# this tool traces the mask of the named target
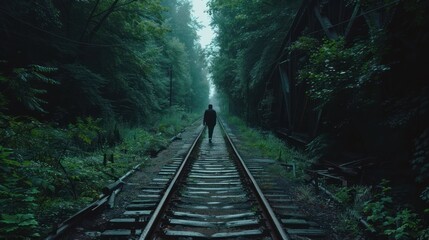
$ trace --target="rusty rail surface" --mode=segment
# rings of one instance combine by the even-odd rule
[[[187,154],[165,192],[162,198],[146,226],[141,235],[139,240],[147,239],[154,230],[158,222],[162,212],[165,208],[168,202],[170,197],[174,191],[177,187],[177,184],[181,177],[183,177],[185,167],[188,163],[191,154],[196,146],[204,131],[203,127],[197,136],[190,147]]]
[[[247,167],[244,161],[233,143],[231,139],[225,130],[222,120],[219,120],[221,126],[230,146],[233,150],[233,153],[238,160],[239,160],[240,166],[245,174],[247,179],[249,179],[250,183],[249,185],[254,192],[255,197],[256,196],[263,211],[263,214],[268,221],[269,227],[272,231],[273,234],[276,239],[282,239],[286,240],[290,239],[287,233],[283,229],[273,210],[262,192],[258,184]]]
[[[91,203],[87,206],[70,217],[58,225],[44,240],[53,240],[58,239],[64,235],[67,231],[73,227],[83,219],[89,215],[94,213],[101,208],[105,206],[109,203],[109,199],[111,198],[112,194],[116,194],[118,189],[123,185],[123,181],[135,172],[141,165],[141,163],[135,166],[116,181],[114,187],[111,186],[112,190],[111,191],[107,191],[103,189],[103,193],[98,200]],[[107,186],[104,188],[108,188]]]
[[[242,159],[235,146],[225,129],[221,120],[219,120],[219,124],[223,132],[224,138],[227,139],[226,143],[233,152],[233,158],[235,157],[239,169],[245,180],[244,182],[251,191],[260,207],[262,213],[261,214],[266,221],[264,221],[267,226],[266,226],[269,231],[272,238],[275,239],[289,240],[288,234],[283,230],[282,226],[274,213],[267,200],[264,196],[260,188]],[[195,139],[180,167],[164,193],[161,200],[154,211],[142,233],[139,238],[139,240],[152,239],[160,223],[165,210],[166,210],[172,196],[180,185],[180,181],[187,173],[185,170],[190,161],[189,158],[197,145],[205,128],[203,128]]]

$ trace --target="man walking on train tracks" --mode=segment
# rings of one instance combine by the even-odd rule
[[[205,110],[204,115],[203,124],[208,127],[208,131],[209,141],[211,144],[212,140],[213,131],[215,124],[216,126],[216,112],[213,108],[212,104],[209,104],[208,107],[209,108]]]

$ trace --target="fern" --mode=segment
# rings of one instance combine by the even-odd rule
[[[58,70],[55,68],[42,66],[33,64],[23,68],[14,68],[11,74],[6,75],[4,74],[0,76],[0,83],[5,86],[5,92],[0,94],[0,105],[8,105],[5,103],[12,101],[17,101],[23,105],[26,108],[32,111],[42,112],[46,112],[43,107],[47,102],[40,97],[48,91],[40,87],[45,87],[47,86],[40,83],[51,85],[56,85],[60,83],[46,75],[50,74]]]
[[[23,171],[25,164],[18,161],[12,158],[13,153],[12,149],[5,148],[0,145],[0,213],[0,229],[1,237],[20,239],[30,236],[39,236],[34,231],[39,224],[34,216],[31,212],[36,208],[35,196],[38,192],[30,183],[30,179],[25,175]]]

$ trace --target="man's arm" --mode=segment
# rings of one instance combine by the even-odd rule
[[[205,110],[203,120],[203,125],[206,125],[207,114],[207,110],[206,112]]]

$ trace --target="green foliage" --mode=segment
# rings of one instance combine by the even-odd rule
[[[156,135],[152,134],[145,129],[141,128],[137,128],[125,133],[124,142],[118,147],[123,150],[121,151],[125,151],[129,154],[141,157],[149,152],[154,154],[165,148],[168,143],[168,139],[164,138],[160,134]]]
[[[38,222],[35,219],[34,215],[32,214],[11,214],[13,215],[5,214],[1,214],[0,219],[0,223],[5,225],[5,227],[0,227],[1,230],[6,234],[5,237],[23,237],[19,235],[21,235],[24,229],[26,231],[31,230],[38,226]],[[34,237],[38,236],[40,235],[35,233],[30,236]]]
[[[339,218],[340,220],[338,225],[334,226],[335,231],[342,232],[343,234],[347,234],[352,239],[361,239],[355,237],[358,236],[363,235],[362,230],[358,224],[358,222],[351,211],[346,211],[340,215]]]
[[[302,37],[290,47],[291,51],[298,50],[308,54],[308,63],[303,66],[299,72],[299,80],[306,83],[309,87],[307,93],[312,98],[318,101],[320,107],[324,107],[326,104],[331,103],[340,96],[349,93],[355,93],[354,94],[375,81],[374,75],[378,74],[389,69],[389,68],[379,63],[376,44],[377,42],[376,38],[369,40],[355,43],[350,46],[346,46],[346,42],[342,37],[335,40],[324,40],[320,44],[316,39],[312,39],[308,37]]]
[[[51,164],[63,153],[62,149],[64,149],[67,143],[67,136],[63,130],[54,128],[48,124],[44,124],[32,118],[22,118],[5,116],[0,114],[0,126],[3,126],[0,130],[1,135],[0,140],[0,144],[14,149],[16,159],[21,160],[19,161],[29,160]]]
[[[26,67],[15,68],[9,73],[0,72],[0,86],[3,88],[0,92],[0,98],[4,98],[3,102],[8,102],[11,106],[7,106],[10,108],[13,106],[15,109],[17,106],[11,104],[17,102],[32,111],[45,112],[44,106],[47,102],[41,97],[47,93],[45,88],[49,85],[57,85],[59,82],[47,76],[57,70],[57,68],[43,66],[32,64]]]
[[[416,239],[419,240],[424,240],[429,238],[429,227],[427,227],[423,230],[422,230],[418,238]]]
[[[89,199],[82,197],[76,200],[72,201],[69,199],[61,197],[50,197],[45,199],[40,203],[37,215],[37,219],[39,220],[40,226],[39,228],[43,235],[47,235],[47,232],[52,230],[53,224],[58,224],[62,221],[66,219],[78,211],[84,206],[89,204],[94,197]]]
[[[124,135],[123,141],[120,145],[111,147],[107,144],[100,144],[100,133],[109,128],[101,123],[101,119],[88,118],[78,118],[75,124],[71,124],[65,129],[52,125],[39,122],[31,118],[23,118],[11,117],[0,114],[0,145],[9,147],[0,147],[0,212],[4,215],[0,215],[0,231],[8,237],[17,236],[27,237],[41,235],[50,230],[54,222],[58,223],[98,197],[103,186],[120,176],[145,159],[147,155],[157,153],[168,145],[169,139],[195,120],[196,116],[186,114],[184,110],[177,108],[172,108],[169,114],[160,119],[155,128],[147,129],[140,128],[126,131],[122,128],[116,125],[112,127],[111,134]],[[103,165],[103,153],[113,154],[114,162],[109,162],[107,166]]]
[[[142,128],[144,127],[128,129],[123,129],[122,133],[123,139],[122,143],[117,146],[121,153],[125,154],[134,158],[140,158],[148,154],[155,154],[166,147],[172,137],[178,134],[187,126],[201,116],[198,114],[191,114],[187,113],[179,107],[175,106],[170,108],[168,112],[152,123],[150,127]]]
[[[340,187],[335,193],[335,197],[341,201],[339,202],[345,203],[350,202],[352,197],[351,194],[352,188],[344,187]]]
[[[173,103],[188,110],[201,110],[207,105],[209,93],[209,87],[206,74],[206,69],[207,65],[204,51],[198,42],[198,38],[197,31],[200,27],[199,23],[192,16],[192,3],[188,0],[183,1],[169,1],[169,3],[165,3],[169,9],[167,25],[171,30],[166,42],[166,51],[167,61],[164,63],[171,67],[173,80]]]
[[[257,151],[261,155],[268,158],[275,159],[281,162],[290,164],[294,163],[297,169],[299,169],[297,178],[303,177],[303,170],[309,167],[310,162],[304,154],[294,149],[290,146],[286,145],[284,141],[278,138],[271,133],[264,132],[260,130],[254,129],[247,127],[243,121],[237,117],[230,116],[228,119],[228,125],[231,125],[238,129],[238,131],[243,142],[244,147],[250,151]]]
[[[213,77],[213,81],[217,90],[222,92],[230,102],[231,112],[241,116],[248,114],[248,119],[261,121],[265,121],[264,117],[257,116],[257,112],[250,112],[242,111],[244,106],[248,106],[252,109],[258,109],[263,96],[262,89],[265,89],[265,82],[267,75],[271,73],[271,66],[275,62],[282,45],[282,41],[288,30],[300,1],[254,1],[242,0],[230,1],[212,0],[208,3],[212,20],[212,24],[217,28],[216,47],[212,52],[212,59],[211,70]]]
[[[0,20],[4,24],[0,31],[5,37],[0,40],[2,51],[0,77],[0,108],[9,108],[10,112],[52,119],[65,125],[79,117],[101,117],[107,122],[114,120],[137,125],[146,124],[157,118],[169,104],[169,68],[173,68],[173,103],[189,110],[198,110],[207,103],[209,88],[205,70],[206,64],[204,53],[197,42],[198,36],[196,32],[198,25],[191,15],[191,6],[189,1],[174,1],[164,2],[157,0],[133,1],[70,1],[66,4],[56,1],[38,1],[23,0],[4,3]],[[59,70],[48,67],[40,63],[55,63]],[[168,12],[165,5],[171,6]]]
[[[196,119],[201,116],[198,114],[190,114],[185,112],[185,110],[178,107],[173,107],[168,109],[168,112],[161,117],[155,124],[155,128],[152,130],[163,135],[167,138],[169,138],[176,135],[182,131],[184,127],[188,126]]]
[[[115,163],[110,163],[106,166],[103,165],[103,155],[99,152],[95,152],[87,157],[81,156],[76,156],[64,157],[61,162],[67,173],[62,172],[58,169],[53,169],[44,165],[38,166],[33,174],[32,179],[44,177],[48,184],[53,186],[49,190],[45,190],[39,185],[41,192],[37,199],[38,203],[38,207],[35,211],[35,215],[40,223],[39,231],[45,233],[52,230],[52,223],[60,223],[94,200],[98,199],[102,188],[110,182],[116,180],[113,176],[121,176],[137,164],[141,162],[141,159],[130,158],[126,157],[118,157],[115,152]],[[70,181],[72,181],[76,192],[78,196],[77,199],[73,197]]]
[[[75,188],[76,184],[81,181],[83,174],[98,181],[104,178],[94,178],[94,169],[90,173],[90,168],[85,168],[86,163],[75,161],[75,165],[68,165],[63,159],[66,153],[73,148],[71,139],[65,130],[54,128],[49,125],[38,122],[33,119],[25,119],[13,118],[1,115],[0,121],[1,131],[0,145],[6,145],[14,148],[13,153],[5,148],[1,148],[0,180],[1,184],[0,197],[1,212],[7,215],[2,216],[7,218],[0,227],[13,236],[29,237],[41,232],[41,225],[34,223],[44,222],[40,215],[50,214],[52,210],[44,204],[46,199],[61,197],[63,201],[77,194],[84,196],[83,191]],[[98,185],[92,184],[82,184],[81,186],[97,187]],[[86,125],[81,121],[81,127]],[[91,198],[97,195],[92,193]],[[22,227],[20,222],[12,222],[16,221],[22,221]]]
[[[292,161],[296,152],[286,146],[285,143],[276,137],[271,133],[264,133],[259,130],[248,128],[243,121],[236,117],[230,117],[228,121],[232,124],[238,126],[242,135],[245,140],[247,146],[251,148],[258,149],[264,156],[282,161],[288,162]]]
[[[377,232],[388,237],[390,239],[416,239],[422,232],[421,220],[418,215],[407,208],[403,208],[397,207],[390,195],[391,187],[388,186],[388,180],[383,180],[378,187],[379,191],[375,194],[373,199],[367,202],[363,210],[366,215],[367,221],[375,228]]]
[[[100,124],[102,119],[94,119],[91,117],[87,117],[83,119],[82,118],[78,118],[75,124],[69,124],[68,126],[67,133],[69,136],[69,138],[74,140],[76,145],[84,147],[85,146],[89,146],[94,145],[94,142],[96,142],[102,131]]]
[[[416,213],[412,213],[409,209],[403,209],[397,212],[395,216],[387,216],[383,225],[386,226],[393,226],[389,229],[384,229],[384,233],[394,239],[408,239],[416,237],[417,232],[420,226],[420,222]]]
[[[32,186],[30,179],[25,174],[25,170],[28,166],[29,162],[21,162],[12,158],[13,153],[11,149],[7,149],[0,145],[0,213],[0,237],[11,238],[22,238],[28,236],[39,236],[35,231],[39,224],[33,213],[37,206],[35,197],[38,192],[36,188]]]
[[[174,6],[169,13],[159,0],[131,1],[66,1],[37,1],[23,0],[2,2],[0,18],[2,24],[0,44],[0,147],[0,173],[0,238],[24,239],[46,233],[51,227],[97,197],[102,186],[142,161],[147,155],[156,153],[167,146],[169,138],[180,130],[192,120],[184,111],[192,111],[207,105],[209,87],[205,72],[206,62],[204,52],[197,43],[198,24],[191,16],[191,6],[189,1],[165,1],[164,5]],[[178,112],[161,118],[167,111],[169,105],[170,81],[169,68],[173,68],[172,83],[173,105],[180,106],[169,110]],[[122,131],[124,126],[147,126],[154,123],[154,128]],[[103,153],[113,154],[115,161],[103,166]],[[123,140],[122,145],[116,146]]]

